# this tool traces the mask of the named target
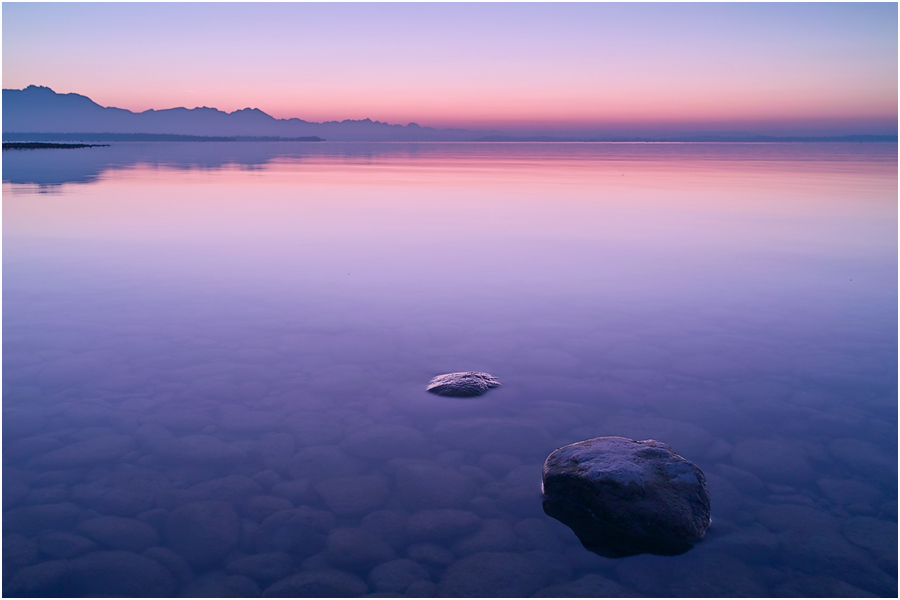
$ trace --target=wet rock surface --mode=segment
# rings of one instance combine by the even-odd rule
[[[431,380],[426,388],[428,392],[442,396],[457,397],[473,397],[481,395],[493,388],[500,386],[499,380],[486,373],[476,372],[457,372],[437,376]]]
[[[678,455],[666,444],[653,440],[638,441],[617,437],[601,437],[569,445],[554,451],[546,460],[542,471],[545,512],[572,527],[587,548],[605,556],[624,556],[645,552],[664,554],[677,554],[685,551],[702,538],[710,522],[710,499],[705,477],[700,469]]]

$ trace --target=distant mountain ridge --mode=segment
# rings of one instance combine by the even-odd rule
[[[64,133],[94,132],[108,134],[160,134],[207,137],[239,137],[320,138],[332,141],[461,141],[489,133],[450,129],[440,130],[411,123],[405,126],[389,124],[368,119],[336,121],[321,123],[308,122],[297,118],[277,119],[256,108],[246,108],[229,113],[213,108],[204,107],[189,109],[183,107],[160,110],[152,109],[138,113],[119,108],[101,106],[86,96],[73,93],[59,94],[47,87],[31,85],[22,90],[2,89],[3,119],[3,132]]]
[[[369,141],[426,142],[430,141],[549,142],[581,141],[616,142],[897,142],[897,135],[874,135],[864,134],[822,137],[808,136],[775,136],[736,132],[709,132],[643,136],[603,135],[587,132],[579,136],[513,135],[498,132],[422,127],[413,122],[403,126],[365,119],[314,123],[297,118],[277,119],[257,108],[247,108],[228,113],[215,108],[201,107],[190,109],[182,107],[160,110],[152,109],[137,113],[125,109],[101,106],[86,96],[74,93],[60,94],[47,87],[31,85],[21,90],[2,89],[3,141],[60,141],[65,140],[132,141],[268,141],[275,139],[298,141]]]

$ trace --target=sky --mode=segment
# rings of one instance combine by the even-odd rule
[[[787,135],[828,135],[897,132],[898,82],[898,8],[896,3],[802,4],[593,4],[276,4],[3,3],[2,87],[20,89],[31,84],[86,95],[102,105],[134,110],[208,106],[230,111],[252,106],[279,118],[297,117],[310,121],[354,119],[535,134],[598,133],[667,133],[733,131]]]

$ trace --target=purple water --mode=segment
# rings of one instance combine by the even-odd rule
[[[410,596],[897,596],[897,144],[312,144],[118,143],[106,148],[3,152],[3,593],[7,596],[405,595]],[[540,482],[542,460],[558,446],[605,435],[661,440],[705,471],[714,519],[705,539],[684,555],[604,558],[583,548],[571,530],[542,512]],[[424,392],[432,376],[466,370],[490,372],[504,385],[476,398],[444,398]]]

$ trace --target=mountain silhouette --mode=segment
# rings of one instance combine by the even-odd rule
[[[257,108],[246,108],[229,113],[208,107],[149,110],[137,113],[125,109],[101,106],[86,96],[73,93],[59,94],[47,87],[31,85],[21,90],[2,89],[4,141],[228,141],[265,141],[272,138],[282,139],[315,138],[331,141],[380,142],[480,141],[485,142],[551,142],[574,141],[623,142],[897,142],[897,134],[881,135],[864,134],[833,136],[775,136],[741,132],[706,132],[632,136],[585,131],[579,135],[552,136],[502,133],[498,132],[422,127],[415,123],[395,125],[368,119],[335,121],[320,123],[305,121],[297,118],[277,119]]]
[[[101,106],[86,96],[74,93],[60,94],[47,87],[31,85],[22,90],[2,89],[3,117],[3,132],[56,133],[171,134],[187,136],[238,137],[281,137],[286,138],[317,137],[332,141],[463,141],[490,134],[493,132],[475,132],[457,129],[440,130],[411,123],[405,126],[389,124],[368,119],[335,121],[321,123],[309,122],[297,118],[277,119],[257,108],[247,108],[228,113],[215,108],[201,107],[190,109],[181,107],[162,110],[149,110],[137,113],[125,109]]]

